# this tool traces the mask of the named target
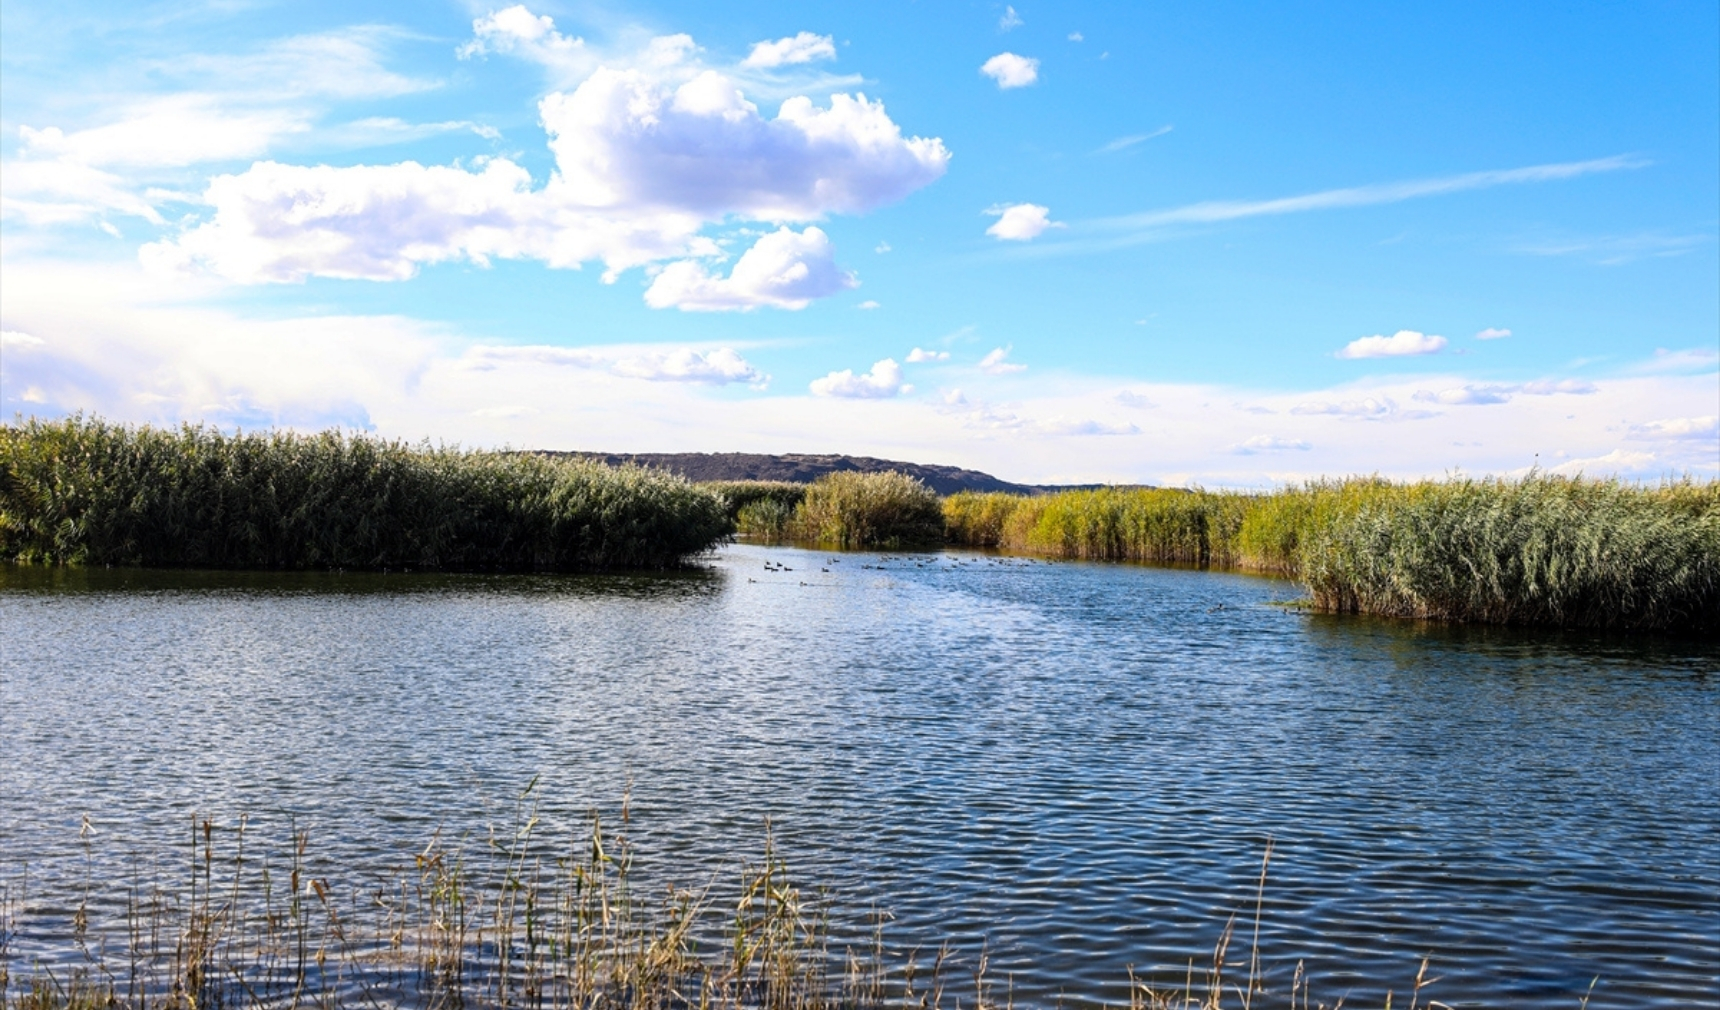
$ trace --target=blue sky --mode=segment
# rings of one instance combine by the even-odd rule
[[[1321,474],[1517,473],[1529,466],[1642,478],[1720,471],[1720,15],[1712,4],[1540,5],[748,4],[9,4],[0,27],[0,331],[0,406],[10,415],[87,411],[138,422],[315,428],[331,424],[463,444],[639,451],[843,452],[974,466],[1011,479],[1259,486]]]

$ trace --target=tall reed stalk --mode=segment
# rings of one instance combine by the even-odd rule
[[[592,813],[586,831],[558,844],[541,839],[533,783],[518,796],[513,822],[482,838],[446,839],[439,832],[393,876],[360,886],[321,874],[306,832],[294,829],[283,854],[252,843],[244,818],[230,828],[196,817],[187,826],[184,877],[123,887],[123,912],[106,921],[89,880],[68,901],[57,894],[36,914],[9,892],[0,903],[0,1010],[261,1010],[265,1008],[559,1008],[587,1010],[1013,1010],[1013,996],[994,985],[985,953],[964,965],[948,947],[886,944],[884,914],[874,914],[872,938],[841,950],[832,949],[829,905],[806,896],[767,832],[761,860],[742,866],[734,886],[643,887],[638,883],[626,802],[614,827]],[[1287,989],[1268,989],[1258,946],[1270,846],[1261,868],[1249,957],[1232,961],[1235,917],[1219,933],[1211,964],[1175,985],[1129,976],[1129,1010],[1223,1010],[1227,1007],[1315,1007],[1300,963]],[[71,926],[50,960],[25,960],[17,944]],[[1414,984],[1410,1007],[1418,1007],[1426,964]]]

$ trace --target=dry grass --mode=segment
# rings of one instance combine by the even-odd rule
[[[637,884],[626,802],[614,830],[592,814],[587,832],[555,850],[540,843],[532,785],[520,795],[513,824],[478,843],[434,838],[392,879],[343,891],[313,871],[308,833],[294,831],[281,867],[248,852],[245,822],[231,829],[193,819],[183,879],[127,886],[120,922],[91,922],[92,881],[70,899],[71,910],[46,928],[70,928],[56,964],[19,964],[11,944],[36,923],[25,920],[15,896],[0,903],[0,1008],[7,1010],[198,1010],[202,1008],[561,1008],[593,1010],[1013,1010],[1007,981],[1000,995],[983,951],[975,963],[962,964],[947,946],[886,953],[883,914],[873,914],[873,937],[858,949],[831,949],[828,906],[796,885],[767,831],[763,855],[717,900],[715,887],[641,889]],[[1287,992],[1267,992],[1257,947],[1271,847],[1267,847],[1255,903],[1251,952],[1246,963],[1231,960],[1236,917],[1221,929],[1210,965],[1171,987],[1129,977],[1129,1010],[1212,1010],[1315,1006],[1300,963]],[[1410,1009],[1440,1005],[1420,1003],[1426,963],[1414,981]]]

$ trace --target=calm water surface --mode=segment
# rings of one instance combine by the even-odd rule
[[[1280,987],[1306,957],[1320,998],[1374,1005],[1432,955],[1435,997],[1453,1005],[1573,1008],[1597,975],[1593,1007],[1715,1005],[1720,994],[1720,645],[1702,641],[1440,627],[1305,615],[1267,605],[1296,593],[1286,582],[1203,572],[946,555],[835,555],[738,545],[696,572],[595,578],[0,571],[0,878],[30,881],[15,952],[49,958],[70,945],[38,910],[83,873],[77,826],[92,817],[98,873],[182,853],[190,815],[249,816],[256,834],[284,839],[292,817],[335,871],[396,864],[438,830],[475,833],[511,817],[513,795],[538,775],[548,831],[575,831],[589,808],[614,809],[630,780],[640,863],[671,867],[689,885],[761,851],[766,819],[800,880],[831,886],[854,927],[874,903],[894,913],[894,941],[952,942],[970,959],[983,942],[1020,1002],[1125,998],[1127,969],[1168,979],[1207,959],[1228,914],[1248,910],[1266,839],[1276,840],[1262,933],[1265,962]]]

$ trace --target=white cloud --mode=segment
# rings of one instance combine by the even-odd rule
[[[1084,34],[1078,31],[1068,33],[1067,40],[1074,42],[1080,42],[1084,41]]]
[[[1005,12],[999,20],[999,30],[1007,32],[1025,23],[1013,6],[1006,6]]]
[[[998,376],[1022,372],[1026,370],[1028,366],[1009,362],[1005,360],[1013,347],[1000,347],[994,349],[982,358],[977,367],[983,372],[990,375]]]
[[[987,229],[985,233],[1001,240],[1028,241],[1038,236],[1048,229],[1066,227],[1063,223],[1049,221],[1049,207],[1028,203],[995,206],[986,210],[986,214],[998,216],[999,220]]]
[[[534,15],[523,5],[515,5],[473,20],[473,38],[456,51],[461,60],[493,52],[517,54],[545,65],[582,64],[587,53],[584,39],[562,35],[557,29],[551,17]]]
[[[868,311],[877,309],[882,306],[878,301],[868,299],[857,304],[855,309]]]
[[[878,254],[883,254],[891,252],[892,248],[887,241],[880,241],[873,251]]]
[[[685,311],[744,311],[763,306],[794,310],[805,308],[813,300],[856,287],[858,282],[834,263],[834,248],[822,230],[812,226],[799,233],[785,227],[762,237],[742,255],[727,278],[711,276],[698,261],[680,260],[661,270],[645,293],[645,302],[653,308],[675,307]]]
[[[1262,453],[1272,453],[1288,451],[1309,451],[1312,447],[1308,442],[1297,439],[1288,439],[1274,436],[1258,435],[1230,446],[1230,452],[1241,455],[1252,455]]]
[[[553,92],[539,106],[557,166],[545,185],[535,189],[527,171],[508,159],[481,160],[472,167],[403,164],[312,168],[262,162],[242,173],[216,177],[203,195],[214,217],[144,250],[151,263],[181,266],[198,264],[241,282],[293,281],[312,276],[383,279],[410,278],[422,264],[458,259],[535,258],[560,268],[600,259],[610,281],[623,269],[679,257],[709,257],[719,250],[698,232],[707,225],[739,218],[773,222],[812,221],[834,213],[861,213],[900,199],[943,174],[950,154],[937,138],[905,138],[879,102],[839,93],[822,109],[803,96],[784,100],[775,118],[764,119],[729,78],[685,63],[693,43],[683,35],[656,39],[637,68],[598,68],[571,93]],[[711,279],[698,264],[675,264],[658,277],[651,304],[740,309],[755,304],[793,306],[853,286],[843,273],[802,256],[799,277]],[[521,8],[508,8],[478,38],[487,47],[532,44],[566,51],[581,48]]]
[[[19,352],[23,352],[42,346],[46,343],[42,338],[24,332],[5,330],[0,330],[0,349],[7,349]]]
[[[1447,345],[1445,337],[1406,330],[1401,330],[1390,337],[1376,335],[1357,339],[1348,344],[1335,355],[1340,358],[1351,359],[1425,355],[1437,353]]]
[[[1023,87],[1034,84],[1038,78],[1039,60],[1022,56],[1008,52],[1004,52],[990,58],[981,66],[981,73],[994,79],[1000,89],[1010,89]]]
[[[810,389],[814,396],[850,399],[881,399],[894,397],[911,392],[913,386],[904,384],[901,366],[892,359],[886,358],[875,363],[870,372],[859,376],[849,369],[833,372],[810,383]]]
[[[1129,390],[1122,390],[1115,394],[1114,399],[1123,405],[1139,409],[1149,409],[1154,408],[1158,405],[1148,397],[1139,393]]]
[[[837,54],[833,38],[803,31],[794,36],[782,38],[775,41],[762,41],[754,45],[749,55],[743,62],[743,66],[757,68],[772,68],[788,64],[803,64],[818,60],[835,59]]]
[[[908,363],[940,362],[949,360],[951,356],[948,351],[926,350],[916,346],[905,358]]]
[[[732,349],[722,348],[704,353],[684,348],[671,351],[626,357],[617,361],[611,370],[618,375],[655,381],[690,382],[717,384],[744,382],[757,386],[768,382],[768,377],[759,371]]]
[[[1626,438],[1636,440],[1668,441],[1679,440],[1704,441],[1714,442],[1720,439],[1720,415],[1664,419],[1629,426]]]
[[[1665,464],[1655,453],[1616,449],[1605,454],[1591,457],[1571,459],[1550,468],[1549,473],[1570,476],[1581,474],[1592,475],[1614,474],[1619,476],[1640,478],[1669,474],[1677,470],[1677,466]]]
[[[1505,338],[1512,336],[1512,331],[1507,328],[1495,328],[1489,327],[1481,330],[1475,334],[1475,339],[1480,340],[1493,340]]]

